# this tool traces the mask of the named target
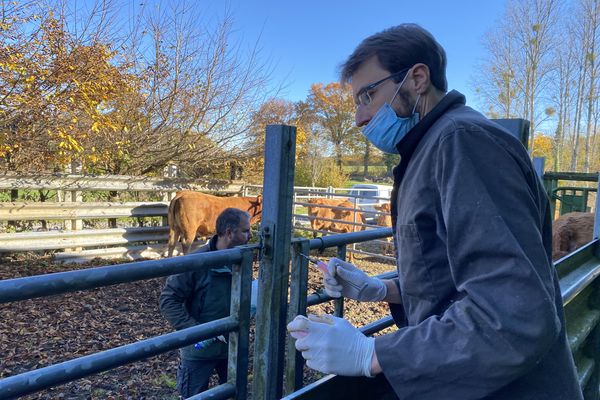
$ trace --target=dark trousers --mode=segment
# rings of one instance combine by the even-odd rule
[[[183,398],[187,398],[209,389],[208,388],[209,379],[215,369],[219,377],[219,383],[222,384],[227,381],[227,359],[203,360],[186,360],[182,359],[179,364],[177,374],[177,389]]]

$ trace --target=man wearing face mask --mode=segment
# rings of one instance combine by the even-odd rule
[[[522,144],[501,127],[465,105],[465,96],[455,91],[447,92],[445,52],[429,32],[414,24],[402,24],[366,38],[342,66],[342,81],[351,85],[356,102],[356,122],[368,139],[383,152],[400,154],[402,160],[394,170],[394,190],[391,197],[394,240],[397,250],[398,279],[385,280],[369,277],[356,266],[337,259],[331,259],[323,284],[331,297],[343,296],[361,301],[387,301],[399,330],[370,339],[342,318],[296,317],[288,326],[309,367],[327,373],[351,376],[373,376],[382,372],[400,399],[582,399],[582,395],[568,344],[558,278],[551,260],[551,223],[549,202]]]

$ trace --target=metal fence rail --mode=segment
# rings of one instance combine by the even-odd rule
[[[307,296],[308,260],[299,254],[308,254],[310,250],[318,250],[322,251],[328,248],[337,248],[337,256],[345,260],[346,246],[350,244],[378,239],[391,236],[392,228],[380,228],[371,230],[316,238],[311,240],[305,239],[294,239],[292,243],[292,261],[289,308],[288,313],[288,320],[299,314],[306,315],[306,308],[312,306],[334,300],[335,316],[343,317],[344,305],[343,299],[333,299],[322,290]],[[295,349],[293,341],[288,341],[286,347],[287,360],[284,374],[286,384],[284,392],[288,394],[303,388],[303,360],[300,354]],[[362,328],[366,335],[374,333],[393,325],[393,320],[389,317],[385,317]],[[378,276],[383,279],[389,279],[397,276],[395,270]]]
[[[600,239],[595,240],[555,263],[560,279],[560,285],[565,311],[567,334],[571,351],[574,357],[578,373],[579,383],[584,393],[585,400],[600,400]],[[392,390],[384,379],[357,378],[329,375],[302,388],[300,380],[295,380],[296,387],[288,387],[297,391],[289,392],[285,400],[308,400],[326,398],[330,400],[369,398],[384,398]],[[309,305],[332,299],[324,293],[319,293],[308,296]],[[387,326],[384,319],[372,323],[379,329]],[[371,333],[370,326],[361,328],[365,334]],[[301,371],[302,364],[301,359],[294,366]],[[385,274],[379,277],[388,278],[392,276]],[[287,378],[293,382],[293,374]]]
[[[0,282],[0,303],[6,303],[82,290],[164,276],[188,271],[234,263],[234,283],[232,287],[232,316],[208,323],[60,363],[0,380],[0,398],[20,396],[139,360],[225,333],[230,333],[230,365],[236,366],[238,373],[233,375],[227,384],[216,387],[202,394],[199,398],[226,398],[234,395],[238,398],[245,398],[245,381],[248,362],[249,288],[251,279],[252,251],[258,250],[258,245],[173,258],[156,261],[146,261],[6,280]],[[319,238],[311,240],[303,239],[294,240],[294,247],[300,246],[308,253],[312,249],[339,248],[338,255],[343,258],[346,244],[370,240],[391,235],[391,229],[376,230]],[[304,304],[304,310],[308,306],[331,300],[327,295],[320,293],[318,301],[306,296],[306,279],[303,292],[297,290],[300,286],[292,282],[290,310],[300,310],[298,304]],[[291,274],[308,274],[306,260],[293,252],[294,266]],[[393,321],[388,318],[363,327],[369,334],[391,325]],[[342,300],[336,300],[342,307],[336,307],[338,315],[343,315]],[[302,370],[292,369],[294,376]],[[392,277],[393,272],[380,277]],[[295,351],[288,354],[295,358]]]
[[[237,248],[154,261],[148,261],[27,277],[0,281],[0,303],[5,303],[64,293],[165,276],[200,269],[233,264],[231,313],[228,317],[167,334],[20,374],[0,380],[0,398],[10,398],[27,394],[59,384],[74,380],[187,345],[222,334],[229,333],[229,350],[230,376],[225,388],[218,388],[202,395],[213,396],[216,392],[221,394],[210,398],[226,399],[231,395],[229,388],[233,387],[240,398],[245,398],[247,379],[250,306],[250,289],[252,273],[253,252],[258,246],[245,246]]]

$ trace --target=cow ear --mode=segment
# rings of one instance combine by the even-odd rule
[[[260,194],[256,196],[256,202],[257,204],[261,204],[262,202],[262,194],[261,196]]]

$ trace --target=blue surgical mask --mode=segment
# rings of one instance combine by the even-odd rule
[[[407,74],[399,86],[390,102],[383,105],[363,129],[362,132],[373,145],[385,153],[395,154],[399,153],[396,146],[399,141],[420,121],[419,114],[415,112],[420,96],[418,97],[412,112],[412,115],[408,117],[398,117],[390,104],[392,103],[400,89],[406,78]]]

